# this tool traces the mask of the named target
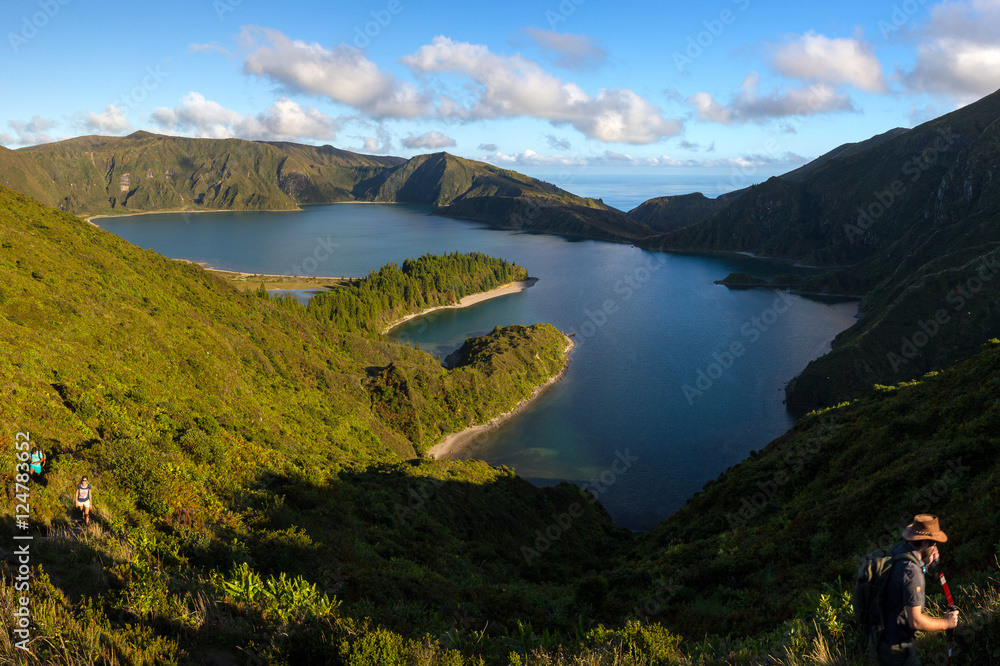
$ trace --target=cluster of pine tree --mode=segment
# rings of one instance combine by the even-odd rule
[[[486,291],[507,283],[527,279],[527,271],[518,265],[480,253],[461,254],[456,252],[442,256],[428,254],[416,259],[406,259],[401,267],[392,263],[369,273],[368,277],[355,281],[347,288],[313,297],[308,306],[308,312],[321,321],[328,321],[339,329],[377,333],[390,323],[408,314],[431,307],[456,303],[468,294]]]

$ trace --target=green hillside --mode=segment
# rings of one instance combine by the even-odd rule
[[[864,141],[843,144],[802,166],[790,172],[782,174],[781,178],[785,180],[799,181],[803,180],[810,174],[830,160],[837,158],[847,157],[854,154],[863,152],[875,147],[908,131],[903,128],[895,128]]]
[[[643,223],[631,219],[617,210],[551,200],[540,196],[499,197],[493,196],[464,197],[437,210],[434,214],[463,219],[484,222],[501,228],[616,241],[629,241],[650,235],[651,229]]]
[[[699,192],[683,195],[660,197],[648,200],[628,213],[629,217],[648,226],[653,233],[664,233],[693,224],[720,210],[727,205],[728,199],[717,198],[712,200]]]
[[[0,187],[0,367],[4,398],[0,407],[0,445],[4,486],[15,491],[15,433],[25,432],[50,455],[43,483],[28,484],[37,578],[32,595],[36,663],[80,663],[91,643],[107,661],[201,663],[212,654],[236,658],[237,648],[280,662],[295,654],[364,655],[384,640],[451,636],[460,646],[475,626],[500,620],[513,637],[518,631],[509,618],[568,628],[577,619],[573,583],[588,570],[604,568],[603,557],[629,541],[598,506],[589,504],[572,488],[540,489],[484,464],[421,460],[417,454],[452,429],[487,420],[509,408],[562,368],[565,338],[549,326],[500,328],[477,344],[478,351],[450,371],[421,351],[335,328],[291,301],[238,291],[198,267],[144,251],[92,226]],[[530,567],[521,554],[525,531],[544,530],[572,505],[576,529],[551,547],[552,560]],[[95,525],[85,531],[73,521],[72,488],[86,473],[95,487]],[[12,543],[14,503],[0,509],[4,545]],[[293,647],[280,641],[289,630],[312,638]],[[21,663],[23,653],[1,642],[0,653]],[[0,607],[16,603],[10,586],[4,585]],[[553,599],[565,609],[552,615]]]

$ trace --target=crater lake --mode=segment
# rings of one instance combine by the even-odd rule
[[[462,309],[440,310],[393,329],[390,336],[443,359],[471,336],[486,334],[496,326],[547,322],[572,335],[576,343],[567,375],[513,418],[490,430],[457,455],[509,466],[537,485],[568,480],[591,488],[618,524],[637,530],[647,530],[677,509],[704,484],[784,432],[795,422],[783,403],[783,387],[813,359],[829,351],[831,339],[854,322],[858,302],[810,299],[773,290],[732,290],[712,283],[737,270],[763,277],[810,270],[780,262],[733,255],[717,256],[647,252],[629,245],[498,230],[474,223],[428,215],[430,207],[405,205],[337,204],[307,207],[297,212],[232,212],[146,215],[95,220],[99,225],[133,243],[168,256],[231,271],[361,278],[385,264],[428,253],[481,252],[522,264],[538,282],[529,289]]]

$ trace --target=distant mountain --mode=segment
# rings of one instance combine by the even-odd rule
[[[732,198],[722,198],[710,199],[699,192],[690,194],[660,197],[649,200],[627,213],[629,217],[648,226],[656,233],[664,233],[693,224],[724,208]]]
[[[629,217],[650,227],[654,233],[663,234],[687,227],[708,218],[753,189],[752,187],[729,192],[712,199],[706,197],[701,193],[697,193],[659,197],[648,200],[628,213]],[[830,161],[837,158],[844,158],[873,148],[908,131],[902,128],[897,128],[860,142],[844,144],[792,171],[781,175],[781,181],[799,182]],[[662,242],[661,238],[652,242]]]
[[[792,258],[816,265],[852,265],[880,255],[899,243],[909,245],[932,230],[971,215],[981,204],[989,205],[995,184],[988,161],[995,149],[990,144],[1000,109],[1000,94],[994,94],[957,111],[904,132],[893,131],[857,145],[858,149],[838,148],[841,155],[818,160],[787,176],[776,177],[747,189],[727,207],[696,224],[646,241],[654,248],[744,251],[760,255]],[[868,287],[874,286],[881,277],[872,274]]]
[[[458,218],[464,210],[474,219],[502,226],[607,238],[628,238],[653,234],[652,230],[630,221],[624,214],[595,200],[577,196],[548,183],[511,171],[442,153],[418,156],[411,159],[362,155],[328,146],[310,146],[286,142],[196,139],[137,132],[122,138],[89,136],[12,151],[0,151],[0,183],[73,214],[124,214],[156,210],[291,210],[302,204],[355,201],[422,204],[446,207],[460,201],[475,200],[479,203],[439,212]],[[541,218],[516,216],[524,201],[540,202],[547,212]],[[504,204],[482,205],[484,199],[503,199]]]
[[[502,197],[496,196],[462,197],[449,205],[438,209],[435,214],[462,219],[475,220],[495,224],[501,228],[534,231],[571,236],[617,241],[631,241],[651,235],[653,230],[641,222],[633,220],[618,210],[608,207],[596,207],[536,196]]]

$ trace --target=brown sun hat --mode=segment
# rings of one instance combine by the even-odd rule
[[[902,533],[902,538],[909,541],[932,540],[941,543],[947,542],[947,536],[944,532],[940,530],[938,517],[934,515],[924,514],[915,516],[913,522],[904,529]]]

